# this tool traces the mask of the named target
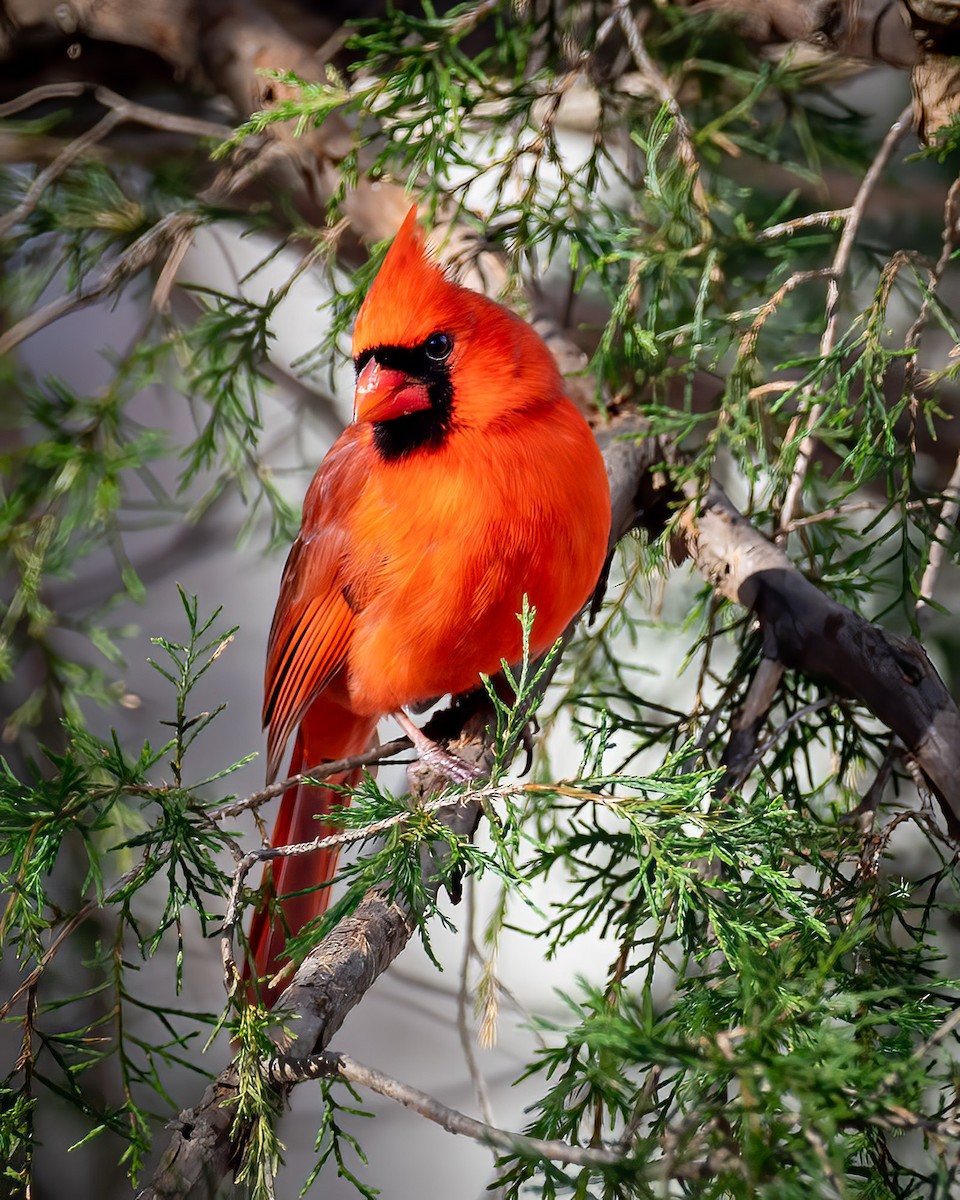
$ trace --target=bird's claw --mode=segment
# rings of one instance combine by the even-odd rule
[[[450,753],[428,739],[426,744],[417,747],[421,761],[454,783],[466,784],[482,776],[482,772],[477,768],[472,766],[457,756]]]
[[[395,718],[410,739],[418,753],[421,762],[454,783],[465,784],[482,777],[483,772],[445,749],[431,739],[418,728],[403,710],[399,710],[394,714]]]

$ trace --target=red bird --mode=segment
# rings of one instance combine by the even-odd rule
[[[523,653],[519,614],[525,593],[536,610],[530,651],[547,650],[590,597],[605,559],[611,519],[609,489],[603,461],[589,427],[568,396],[550,351],[530,325],[504,307],[451,281],[427,253],[413,207],[407,215],[358,314],[353,340],[356,381],[354,419],[326,456],[306,493],[301,530],[285,566],[268,648],[263,719],[268,731],[268,779],[275,778],[289,736],[296,730],[291,774],[371,747],[379,719],[421,701],[468,691]],[[271,885],[281,900],[282,922],[262,909],[255,915],[249,940],[256,972],[261,978],[277,972],[287,931],[296,932],[326,908],[337,856],[336,850],[274,860]],[[273,836],[273,846],[315,839],[325,828],[316,819],[344,798],[324,787],[300,786],[285,793]],[[359,772],[330,782],[357,783]]]

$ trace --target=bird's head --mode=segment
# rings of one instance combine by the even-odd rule
[[[556,366],[542,339],[527,323],[497,303],[452,281],[429,254],[412,206],[392,244],[358,314],[353,337],[353,352],[357,378],[353,421],[373,425],[375,444],[384,458],[393,459],[441,446],[452,429],[484,430],[497,421],[508,420],[530,404],[549,402],[561,396],[564,388]]]

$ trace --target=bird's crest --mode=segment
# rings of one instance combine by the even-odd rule
[[[442,322],[460,288],[446,277],[443,269],[432,257],[426,246],[424,232],[417,222],[417,210],[414,204],[408,212],[359,311],[353,335],[354,356],[374,346],[415,344],[430,334],[437,323]]]

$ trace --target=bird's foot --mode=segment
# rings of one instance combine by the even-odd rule
[[[432,740],[417,727],[404,710],[398,710],[394,715],[398,723],[410,739],[419,756],[421,761],[452,782],[465,784],[483,776],[482,771],[449,752]]]

